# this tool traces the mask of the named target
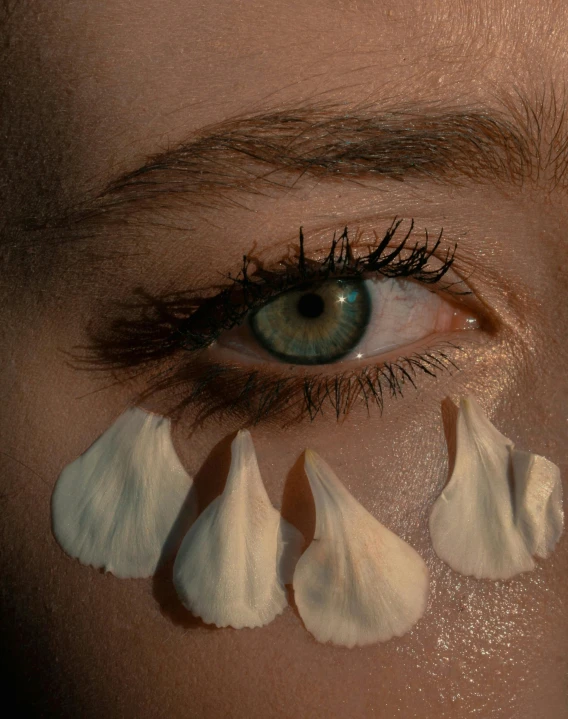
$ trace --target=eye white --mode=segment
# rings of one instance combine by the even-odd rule
[[[416,283],[408,280],[382,278],[364,280],[371,299],[371,317],[363,337],[358,344],[344,359],[359,359],[382,354],[406,345],[411,344],[436,332],[451,331],[458,310],[436,293],[432,292]]]

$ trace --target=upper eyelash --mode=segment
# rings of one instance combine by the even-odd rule
[[[321,260],[306,259],[302,228],[299,234],[299,253],[294,259],[281,262],[279,270],[268,270],[260,266],[250,273],[251,260],[245,254],[241,271],[235,276],[227,275],[228,284],[213,298],[196,297],[189,293],[160,298],[139,291],[140,302],[124,308],[135,316],[115,320],[105,332],[94,334],[86,355],[79,359],[94,367],[121,369],[142,366],[170,355],[181,348],[193,352],[209,347],[223,331],[227,331],[242,323],[247,314],[274,298],[302,284],[311,285],[333,278],[347,277],[356,278],[371,272],[389,278],[410,278],[425,284],[438,284],[453,265],[457,246],[448,249],[439,266],[433,269],[428,264],[440,247],[443,229],[430,247],[427,230],[424,243],[408,248],[408,241],[414,229],[414,219],[398,246],[391,247],[391,243],[404,220],[395,218],[376,247],[355,256],[347,227],[339,236],[333,236],[328,254]],[[443,289],[459,295],[449,282]]]

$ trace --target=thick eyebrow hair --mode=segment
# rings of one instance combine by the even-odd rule
[[[188,142],[153,156],[142,166],[111,181],[100,194],[66,218],[71,221],[103,216],[106,221],[136,207],[165,209],[181,195],[188,195],[192,207],[218,207],[233,203],[242,206],[242,193],[260,194],[291,188],[303,175],[325,180],[379,178],[402,181],[408,178],[421,178],[440,183],[489,182],[520,187],[526,182],[540,180],[553,187],[560,185],[565,176],[568,153],[563,113],[558,112],[553,99],[547,111],[543,103],[537,108],[522,100],[519,108],[510,105],[505,112],[485,109],[399,108],[378,112],[363,108],[348,112],[336,107],[307,107],[232,119],[203,130]]]

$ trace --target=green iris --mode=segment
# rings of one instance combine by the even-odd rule
[[[317,286],[307,289],[290,291],[279,296],[255,312],[251,317],[250,325],[257,341],[270,353],[283,361],[296,364],[322,364],[334,362],[348,354],[359,342],[367,329],[371,310],[371,299],[364,280],[328,280]]]

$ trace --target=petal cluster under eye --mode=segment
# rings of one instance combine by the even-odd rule
[[[293,583],[299,612],[308,630],[319,640],[350,647],[385,640],[408,631],[425,610],[429,578],[425,564],[411,547],[375,520],[346,490],[331,470],[314,452],[306,452],[306,470],[316,502],[317,526],[315,539],[298,563],[304,536],[284,519],[271,504],[262,481],[250,432],[241,430],[233,442],[231,466],[224,491],[194,521],[178,549],[173,572],[174,585],[183,604],[206,622],[221,627],[259,627],[273,620],[288,604],[286,584]],[[137,409],[127,411],[88,451],[64,470],[55,488],[52,505],[54,534],[66,552],[86,564],[103,568],[119,577],[141,577],[153,574],[163,554],[192,484],[177,458],[170,438],[168,421]]]
[[[221,627],[260,627],[272,621],[288,604],[286,584],[292,584],[296,606],[306,628],[319,641],[350,647],[384,641],[408,632],[425,613],[428,595],[428,569],[416,551],[367,512],[348,491],[328,465],[315,453],[306,449],[305,469],[315,502],[316,526],[313,540],[300,558],[303,536],[272,505],[264,488],[250,432],[240,431],[231,445],[232,461],[224,490],[197,518],[191,480],[174,451],[168,420],[138,409],[126,411],[83,455],[62,470],[52,497],[53,532],[64,551],[83,562],[125,578],[152,576],[162,559],[179,547],[173,570],[173,583],[184,606],[208,623]],[[493,426],[472,397],[462,399],[458,416],[456,461],[450,480],[431,511],[430,530],[435,552],[456,571],[479,578],[506,579],[535,567],[534,556],[545,558],[552,552],[563,530],[562,488],[559,468],[544,457],[519,450]],[[182,541],[180,532],[190,527]]]

